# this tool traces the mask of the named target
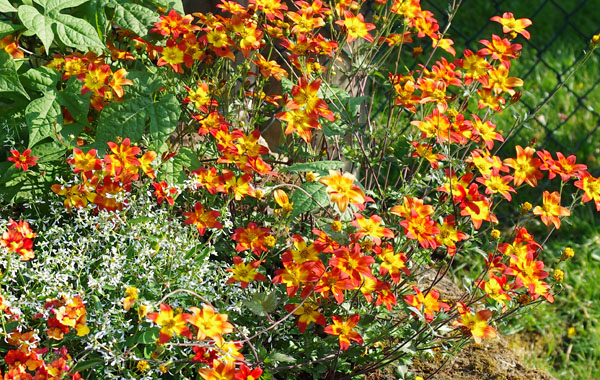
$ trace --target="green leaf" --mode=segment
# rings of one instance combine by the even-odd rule
[[[292,363],[297,361],[294,357],[278,352],[272,352],[268,357],[270,361],[277,362],[283,362]]]
[[[168,94],[162,98],[149,109],[148,116],[150,119],[150,127],[149,125],[150,134],[155,150],[159,153],[164,152],[167,148],[166,141],[175,130],[178,122],[181,111],[181,107],[179,102],[174,94]]]
[[[25,116],[29,131],[29,149],[42,140],[48,137],[55,137],[55,133],[60,132],[62,121],[62,117],[60,107],[56,100],[56,93],[52,91],[47,93],[43,96],[32,101],[27,107],[25,111]]]
[[[14,163],[7,161],[2,161],[0,164],[0,173],[4,173],[0,175],[0,185],[4,185],[4,184],[9,182],[13,180],[20,175],[20,170],[15,168]],[[0,186],[0,190],[1,189],[5,186]]]
[[[42,93],[51,90],[55,89],[56,85],[61,78],[61,74],[57,71],[47,67],[43,66],[38,68],[33,68],[21,75],[21,79],[24,86],[31,89]]]
[[[154,218],[152,217],[137,217],[139,218],[134,218],[127,221],[128,225],[133,225],[135,224],[148,222],[154,220]]]
[[[51,12],[57,12],[63,9],[69,8],[76,7],[87,2],[89,0],[35,0],[35,2],[41,5],[45,10],[47,14]]]
[[[56,22],[55,26],[58,37],[65,45],[83,50],[90,48],[104,49],[104,44],[100,39],[97,32],[92,25],[85,20],[57,12],[50,13],[51,15]]]
[[[129,71],[127,77],[129,79],[134,83],[132,87],[136,93],[148,95],[152,94],[158,90],[159,88],[164,87],[164,83],[161,77],[150,72],[146,71]]]
[[[92,359],[78,362],[69,370],[73,373],[77,371],[82,371],[102,365],[104,362],[104,360],[100,358],[94,358],[96,359]]]
[[[21,21],[26,28],[33,31],[41,40],[46,52],[49,52],[49,49],[54,39],[54,33],[52,29],[52,25],[54,22],[52,19],[41,14],[35,7],[27,5],[21,5],[18,9],[18,15]]]
[[[22,5],[17,9],[19,17],[25,27],[35,33],[43,43],[46,53],[48,53],[51,45],[54,40],[54,32],[56,32],[61,42],[69,47],[73,47],[82,50],[88,50],[91,48],[104,49],[104,45],[100,39],[99,32],[91,24],[84,20],[67,14],[59,13],[62,9],[79,6],[89,0],[36,0],[36,3],[40,5],[43,9],[43,14],[36,8],[30,5]]]
[[[365,96],[361,96],[359,97],[352,97],[347,99],[347,109],[350,117],[354,118],[357,114],[361,103],[367,99],[369,99]]]
[[[60,160],[64,162],[66,151],[66,147],[58,142],[54,141],[48,141],[36,145],[32,150],[32,154],[40,158],[39,163],[47,163]]]
[[[81,95],[82,84],[75,77],[71,77],[67,83],[66,88],[58,93],[57,98],[59,104],[67,108],[74,120],[83,125],[88,125],[88,117],[91,92],[86,93],[85,95]]]
[[[349,126],[339,121],[341,120],[341,119],[335,122],[333,122],[327,121],[323,126],[323,133],[328,137],[343,135],[345,135],[349,127]]]
[[[166,4],[168,9],[172,9],[176,10],[179,14],[185,14],[185,12],[182,0],[167,0]]]
[[[265,316],[270,313],[276,309],[279,302],[278,296],[274,293],[259,292],[254,294],[251,300],[243,301],[244,305],[248,307],[250,311],[259,316]]]
[[[84,13],[84,17],[96,30],[98,35],[101,36],[105,33],[109,24],[105,11],[106,6],[109,4],[109,0],[89,0],[82,6]]]
[[[17,73],[14,59],[10,55],[4,51],[0,49],[0,93],[7,92],[15,92],[20,94],[24,96],[29,100],[29,96],[23,87],[19,79],[18,73]]]
[[[0,12],[5,13],[12,12],[16,12],[17,10],[18,9],[14,8],[8,0],[0,0]]]
[[[294,82],[293,82],[287,78],[283,77],[282,78],[281,82],[282,88],[282,93],[290,93],[293,86],[295,86]]]
[[[5,331],[7,332],[11,332],[17,328],[19,324],[19,322],[17,321],[13,321],[6,323],[5,327]]]
[[[341,161],[314,161],[316,162],[298,163],[294,164],[287,167],[283,168],[284,171],[291,172],[321,171],[336,170],[342,168],[345,164]]]
[[[176,156],[162,165],[160,170],[165,174],[167,182],[174,184],[182,184],[188,177],[183,168],[187,168],[190,170],[194,170],[200,167],[201,163],[195,153],[189,148],[184,147],[179,150]]]
[[[102,111],[100,115],[96,132],[96,141],[94,145],[97,149],[104,149],[108,141],[114,141],[115,137],[120,136],[124,138],[128,137],[134,142],[140,140],[144,133],[147,115],[149,114],[148,110],[153,106],[152,101],[147,98],[140,97],[126,100],[120,103],[114,102],[107,105]]]
[[[114,20],[118,25],[124,29],[128,29],[140,36],[145,36],[148,32],[148,27],[153,25],[158,19],[156,12],[153,11],[141,5],[132,3],[125,3],[117,1],[112,2],[115,6]]]
[[[0,21],[0,36],[11,34],[23,28],[21,25],[19,25],[13,24],[8,22]]]
[[[325,206],[329,204],[327,195],[325,190],[325,186],[317,182],[307,182],[300,187],[306,191],[303,191],[297,188],[293,194],[290,201],[293,202],[293,210],[289,216],[294,217],[322,206]]]
[[[138,337],[137,342],[143,344],[151,344],[156,342],[159,336],[159,334],[160,328],[156,327],[157,328],[152,328],[148,330],[143,333]]]

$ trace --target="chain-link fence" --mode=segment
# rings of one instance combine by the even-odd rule
[[[478,42],[483,39],[490,39],[492,33],[502,35],[500,24],[490,21],[490,17],[509,11],[517,18],[528,18],[534,22],[528,29],[532,35],[530,41],[520,36],[515,41],[523,45],[521,57],[512,64],[511,75],[522,78],[525,83],[520,101],[497,120],[499,127],[506,131],[514,121],[513,113],[530,114],[540,105],[546,103],[542,111],[529,123],[525,123],[509,137],[505,150],[516,144],[524,145],[536,138],[536,147],[577,155],[578,161],[587,163],[590,168],[600,168],[600,49],[596,50],[588,62],[553,96],[555,91],[568,76],[585,53],[592,36],[600,32],[600,0],[463,0],[459,10],[448,31],[448,37],[453,39],[459,55],[463,47],[476,51],[483,46]],[[447,21],[447,8],[452,1],[422,0],[422,8],[433,11],[443,30]]]

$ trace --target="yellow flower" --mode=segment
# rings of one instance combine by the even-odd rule
[[[555,269],[553,275],[554,280],[558,283],[558,282],[562,282],[564,278],[564,273],[563,271],[559,269]]]
[[[561,257],[561,261],[564,261],[573,257],[574,257],[574,250],[570,247],[566,247],[563,252]]]
[[[266,246],[273,247],[276,243],[276,239],[274,236],[270,235],[269,235],[264,238],[264,242]]]
[[[596,48],[600,46],[600,33],[593,36],[591,42],[591,46],[592,48]]]
[[[490,234],[492,239],[494,240],[498,240],[500,238],[501,232],[499,230],[495,229],[493,229]]]
[[[340,221],[336,220],[332,222],[330,226],[333,231],[336,232],[337,232],[341,231],[342,227],[342,223]]]
[[[530,210],[533,208],[532,204],[528,202],[524,202],[521,207],[521,214],[525,214]]]
[[[148,370],[148,362],[143,360],[142,360],[138,362],[136,367],[140,372],[144,372],[144,371]]]

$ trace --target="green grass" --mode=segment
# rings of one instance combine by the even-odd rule
[[[554,305],[545,303],[514,319],[511,327],[514,332],[518,332],[518,342],[528,341],[534,344],[527,348],[526,358],[536,367],[543,368],[560,379],[600,379],[600,302],[600,286],[600,233],[585,238],[583,243],[569,242],[565,240],[552,242],[543,254],[545,258],[553,257],[558,258],[563,248],[568,245],[572,247],[576,253],[574,258],[558,266],[565,271],[565,279],[562,292],[557,295]]]

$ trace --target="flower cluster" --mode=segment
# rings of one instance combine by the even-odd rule
[[[79,174],[79,182],[69,186],[57,184],[51,186],[51,190],[58,195],[65,197],[64,206],[69,209],[73,207],[78,208],[86,207],[89,201],[95,204],[99,209],[116,210],[124,207],[124,203],[119,200],[119,195],[131,190],[132,183],[140,179],[140,171],[153,180],[155,176],[152,164],[158,155],[153,151],[147,151],[140,157],[141,151],[140,147],[132,146],[129,138],[125,138],[120,144],[109,142],[110,153],[105,155],[103,159],[97,157],[97,149],[91,149],[86,153],[77,148],[73,148],[73,156],[66,160],[72,167],[74,173]],[[155,187],[159,203],[164,196],[160,191],[162,184],[158,183]]]
[[[18,253],[22,261],[27,261],[32,259],[36,256],[33,251],[33,240],[37,234],[32,230],[28,222],[21,220],[18,223],[10,218],[7,230],[3,232],[0,241],[0,246],[4,247],[9,253]]]
[[[64,56],[58,54],[46,65],[62,74],[62,80],[65,81],[72,77],[84,83],[81,90],[82,95],[91,92],[90,105],[98,112],[102,110],[108,102],[122,102],[124,94],[123,86],[134,84],[130,79],[126,79],[127,71],[123,68],[113,71],[110,65],[106,63],[107,57],[90,52],[83,54],[77,52]],[[123,51],[119,51],[112,46],[111,53],[113,61],[120,59],[127,60],[135,59],[134,56]],[[63,109],[65,118],[71,122],[75,122],[66,109]]]

